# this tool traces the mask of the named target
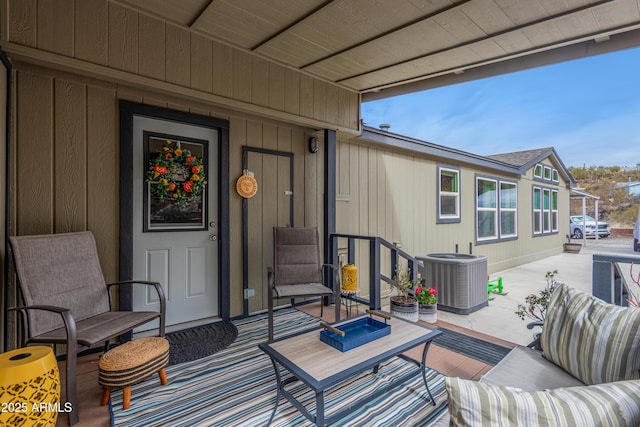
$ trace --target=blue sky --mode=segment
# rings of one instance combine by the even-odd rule
[[[566,166],[636,166],[640,161],[640,47],[608,54],[533,69],[382,100],[364,103],[362,107],[362,117],[366,125],[377,127],[382,123],[390,123],[392,132],[481,155],[486,155],[553,146]]]

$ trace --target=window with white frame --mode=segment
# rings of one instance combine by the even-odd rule
[[[500,181],[500,188],[499,198],[500,202],[500,236],[501,238],[517,236],[517,185],[514,183]]]
[[[536,164],[534,170],[534,177],[542,179],[543,173],[543,168],[541,164]]]
[[[438,167],[438,222],[460,222],[460,190],[459,186],[460,178],[460,170],[447,167]]]
[[[498,214],[498,203],[497,180],[478,177],[476,181],[477,220],[477,241],[483,240],[498,239],[498,234],[497,220]]]
[[[533,187],[533,198],[532,202],[533,210],[533,230],[534,234],[541,234],[542,230],[542,206],[541,202],[542,198],[541,194],[542,190],[540,187]]]
[[[549,234],[558,232],[559,227],[558,200],[559,195],[558,190],[547,188],[534,186],[532,191],[533,197],[533,234],[538,235]]]
[[[543,187],[543,233],[547,233],[551,231],[551,215],[550,204],[551,206],[550,199],[550,190]]]
[[[551,182],[555,184],[559,183],[559,171],[551,166],[540,164],[535,164],[533,172],[534,179],[542,181],[546,181]]]
[[[505,239],[517,238],[517,184],[514,182],[484,177],[476,177],[476,205],[477,215],[476,219],[477,235],[478,242]]]
[[[551,190],[551,232],[558,232],[558,226],[559,228],[558,219],[558,190]]]

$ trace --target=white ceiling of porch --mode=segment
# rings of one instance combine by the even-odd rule
[[[449,84],[640,45],[640,0],[112,0],[187,28],[216,40],[362,93],[365,101]]]

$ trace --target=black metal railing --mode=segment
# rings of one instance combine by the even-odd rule
[[[330,248],[332,256],[331,263],[335,265],[339,264],[339,255],[340,241],[346,240],[346,247],[347,263],[351,264],[355,264],[356,258],[356,241],[364,241],[368,242],[369,262],[368,268],[369,286],[369,299],[354,295],[348,295],[343,297],[356,301],[361,304],[368,305],[371,310],[381,310],[381,282],[383,281],[392,285],[396,284],[394,279],[382,273],[381,254],[385,247],[389,252],[390,271],[393,273],[398,265],[400,259],[406,261],[411,280],[415,279],[416,271],[419,261],[415,258],[395,245],[380,237],[336,233],[330,235]],[[335,286],[340,286],[340,284],[335,284]]]
[[[630,256],[607,254],[594,254],[592,266],[592,291],[593,295],[607,302],[622,306],[628,306],[627,299],[632,292],[636,296],[640,289],[632,283],[628,283],[624,273],[630,269],[632,264],[636,266],[634,277],[640,272],[640,256]]]

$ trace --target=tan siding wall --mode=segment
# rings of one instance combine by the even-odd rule
[[[15,127],[12,144],[14,173],[13,228],[17,234],[32,234],[90,230],[96,234],[102,266],[108,282],[118,278],[118,253],[119,123],[118,100],[122,99],[220,118],[230,121],[230,232],[231,302],[231,316],[240,315],[242,311],[242,200],[235,191],[235,180],[242,174],[242,146],[247,145],[285,151],[294,153],[295,189],[294,208],[296,225],[322,225],[322,153],[310,155],[306,149],[309,131],[302,128],[243,116],[235,113],[139,90],[19,63],[15,67],[15,99],[17,105]],[[262,246],[261,241],[250,239],[249,246],[264,260],[263,264],[250,266],[251,288],[263,287],[265,266],[271,259],[271,248]],[[275,164],[263,171],[266,179],[276,179],[282,168]],[[255,223],[265,220],[259,212],[249,218]],[[269,210],[270,197],[264,196],[265,211]],[[286,212],[277,212],[276,216],[284,216]],[[277,190],[283,195],[284,188]]]
[[[359,97],[357,93],[317,79],[211,40],[182,27],[139,12],[108,0],[46,0],[2,0],[0,7],[10,15],[0,40],[6,52],[19,54],[23,61],[51,61],[69,71],[76,69],[86,75],[110,75],[109,69],[127,72],[128,76],[115,75],[139,86],[153,87],[153,81],[172,83],[168,90],[179,96],[190,89],[189,96],[227,106],[238,105],[248,111],[265,111],[255,107],[266,108],[271,117],[289,119],[297,116],[300,124],[355,131],[360,130]],[[52,57],[43,53],[53,53],[61,58]],[[78,61],[62,61],[65,57]],[[38,50],[20,49],[24,47]]]
[[[391,242],[400,242],[402,249],[411,254],[418,255],[437,252],[454,252],[457,243],[459,252],[468,254],[470,242],[473,253],[488,256],[489,272],[498,271],[561,252],[568,228],[569,191],[563,181],[558,187],[560,211],[559,215],[560,229],[559,234],[534,238],[532,234],[532,173],[522,177],[516,177],[451,162],[446,159],[435,159],[407,151],[399,152],[387,147],[368,145],[352,140],[340,140],[338,147],[338,169],[337,173],[338,199],[337,230],[342,233],[380,236]],[[518,240],[475,245],[475,179],[478,174],[518,182]],[[437,165],[446,165],[459,167],[461,171],[461,223],[437,224],[436,197]]]

